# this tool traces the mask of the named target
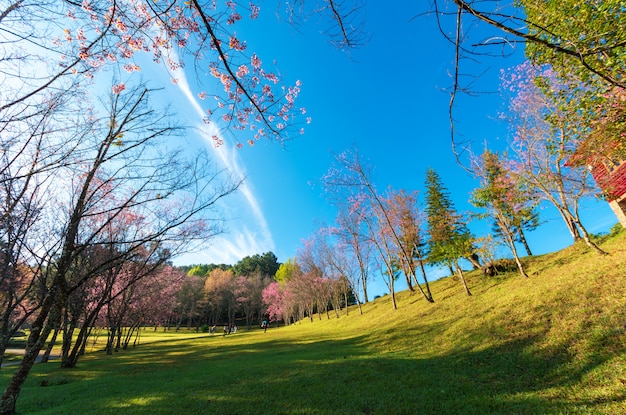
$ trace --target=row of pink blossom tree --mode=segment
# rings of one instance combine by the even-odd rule
[[[312,322],[316,313],[320,319],[324,313],[328,318],[331,310],[338,318],[340,310],[344,309],[347,315],[348,307],[354,299],[353,286],[346,275],[347,271],[344,253],[333,251],[326,237],[322,232],[305,241],[295,260],[289,260],[280,267],[273,282],[263,290],[263,301],[267,306],[267,316],[273,322],[282,321],[287,324],[309,318]]]

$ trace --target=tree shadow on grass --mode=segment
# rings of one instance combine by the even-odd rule
[[[568,394],[568,389],[577,385],[586,373],[605,362],[608,356],[594,356],[583,364],[573,364],[568,355],[555,349],[537,352],[533,345],[537,340],[531,337],[480,350],[459,349],[452,353],[428,358],[411,357],[411,353],[383,354],[371,352],[369,335],[354,338],[296,343],[270,340],[249,344],[231,344],[181,349],[180,342],[160,343],[157,354],[138,349],[121,358],[88,366],[89,377],[80,377],[80,367],[76,372],[56,370],[51,374],[76,373],[77,379],[45,388],[31,381],[22,394],[36,394],[37,398],[17,407],[20,413],[68,414],[67,394],[71,394],[74,408],[79,407],[84,414],[124,413],[129,414],[338,414],[525,414],[600,413],[600,405],[618,406],[625,394],[604,397],[601,402]]]

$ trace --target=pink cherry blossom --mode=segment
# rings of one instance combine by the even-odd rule
[[[127,88],[123,82],[113,86],[112,89],[113,94],[119,94]]]
[[[260,7],[252,3],[250,3],[250,19],[254,20],[254,19],[258,18],[259,10],[260,12]]]

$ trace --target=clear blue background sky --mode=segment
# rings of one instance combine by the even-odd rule
[[[453,67],[453,48],[440,34],[431,15],[413,18],[423,11],[409,2],[395,2],[392,8],[384,2],[372,1],[362,11],[369,40],[362,47],[347,54],[329,45],[315,16],[297,29],[277,18],[274,9],[264,7],[258,20],[244,23],[237,28],[237,35],[247,41],[249,52],[256,52],[266,63],[275,60],[286,85],[301,79],[303,89],[296,106],[304,106],[312,120],[305,134],[284,145],[259,140],[254,147],[234,148],[236,140],[244,142],[246,138],[227,137],[226,145],[213,151],[216,159],[234,171],[247,177],[245,187],[236,195],[228,199],[223,207],[228,220],[228,233],[197,253],[185,255],[175,260],[176,265],[196,263],[235,263],[245,256],[273,251],[281,263],[295,255],[303,240],[320,225],[332,223],[336,212],[324,198],[319,182],[332,164],[333,155],[356,145],[360,153],[375,166],[374,179],[380,190],[389,187],[423,191],[425,170],[431,166],[439,173],[459,211],[469,210],[468,197],[476,183],[456,162],[451,149],[448,110],[449,94],[445,91],[452,83],[449,75]],[[485,141],[494,149],[505,147],[509,137],[506,127],[496,119],[506,105],[498,93],[500,68],[507,68],[523,61],[522,49],[507,58],[485,60],[481,65],[464,62],[464,71],[482,75],[473,86],[476,97],[459,97],[455,111],[457,131],[461,140],[471,140],[475,151],[480,152]],[[189,64],[186,75],[191,94],[184,96],[184,85],[175,87],[169,83],[169,75],[153,76],[151,83],[162,82],[183,123],[201,126],[201,117],[194,105],[202,104],[195,95],[204,88],[196,85],[198,75]],[[571,243],[571,238],[555,212],[547,207],[542,212],[543,225],[529,236],[530,247],[537,253],[554,251]],[[590,232],[605,231],[617,221],[605,202],[589,201],[581,213]],[[379,277],[370,289],[373,295],[384,293],[385,288]],[[477,223],[470,226],[477,236],[486,233],[486,226]],[[199,136],[187,138],[192,145],[205,145],[203,139]]]

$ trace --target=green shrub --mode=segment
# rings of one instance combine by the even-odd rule
[[[610,228],[609,235],[611,236],[615,236],[619,234],[624,231],[624,228],[621,223],[618,222]]]

